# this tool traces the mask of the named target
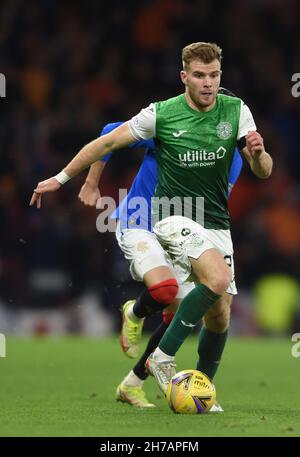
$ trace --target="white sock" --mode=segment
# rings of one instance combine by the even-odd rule
[[[134,304],[128,309],[127,313],[127,317],[128,315],[129,319],[136,323],[138,323],[143,319],[139,317],[138,317],[134,314],[133,309]]]
[[[124,385],[128,387],[139,387],[143,385],[144,380],[142,380],[131,370],[127,376],[124,379],[122,383]]]
[[[154,359],[160,362],[166,361],[170,362],[174,361],[175,357],[167,354],[162,351],[161,351],[159,347],[157,347],[154,352],[153,355]]]

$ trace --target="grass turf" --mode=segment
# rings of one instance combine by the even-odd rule
[[[120,352],[117,337],[96,340],[77,337],[58,339],[35,339],[7,338],[7,358],[0,358],[0,436],[96,436],[100,437],[127,436],[187,437],[218,436],[300,436],[300,407],[299,384],[300,360],[291,356],[291,341],[281,339],[229,339],[220,371],[216,378],[216,383],[218,398],[225,411],[223,414],[190,415],[177,415],[171,412],[152,378],[145,382],[145,388],[148,398],[156,404],[156,408],[143,410],[114,401],[115,387],[134,364]],[[177,357],[178,371],[195,366],[197,340],[190,337],[182,347]]]

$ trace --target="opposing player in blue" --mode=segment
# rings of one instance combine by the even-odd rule
[[[157,182],[157,164],[155,154],[155,142],[151,139],[133,143],[130,147],[142,147],[146,148],[144,160],[127,196],[121,203],[112,216],[118,220],[116,235],[119,245],[125,256],[130,262],[130,271],[133,278],[138,281],[144,281],[146,288],[137,299],[126,302],[123,307],[123,323],[120,341],[124,353],[134,359],[138,354],[143,322],[142,318],[163,311],[163,318],[162,322],[152,335],[145,351],[137,363],[117,388],[116,399],[140,407],[151,407],[156,406],[148,401],[142,388],[144,381],[148,375],[145,366],[145,362],[150,353],[155,349],[169,324],[180,300],[195,286],[190,281],[179,285],[167,255],[163,250],[152,231],[151,216],[151,202]],[[99,182],[103,170],[112,153],[93,165],[79,194],[79,199],[86,205],[95,206],[100,197]],[[242,159],[236,147],[229,174],[228,193],[232,189],[240,173],[242,166]],[[202,342],[199,346],[199,359],[197,368],[205,373],[210,362],[204,354],[207,345],[205,343],[206,333],[202,337]],[[139,211],[138,221],[136,217],[136,198],[145,200],[145,211]],[[117,122],[105,126],[100,135],[105,135],[123,123]],[[219,92],[232,95],[227,89],[221,88]],[[211,323],[204,318],[204,324],[209,328]],[[210,375],[216,369],[209,366],[208,370]]]

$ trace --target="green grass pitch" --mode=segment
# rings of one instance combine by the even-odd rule
[[[122,354],[116,336],[108,339],[91,339],[76,337],[57,339],[44,338],[36,339],[7,338],[7,358],[0,358],[0,436],[64,436],[133,437],[144,436],[148,437],[257,436],[300,436],[300,401],[299,388],[300,358],[293,358],[291,354],[291,341],[287,339],[229,339],[220,370],[215,380],[218,398],[225,411],[223,414],[190,415],[175,415],[168,407],[153,379],[146,380],[145,387],[148,397],[158,407],[148,410],[142,410],[114,401],[115,387],[134,364]],[[197,340],[191,337],[182,347],[177,357],[178,371],[195,366]]]

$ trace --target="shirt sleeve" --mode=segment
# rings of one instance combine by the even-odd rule
[[[154,138],[156,131],[156,108],[154,103],[151,103],[148,107],[143,109],[135,116],[130,119],[128,123],[131,132],[135,139],[138,140]]]
[[[256,131],[257,129],[251,112],[248,106],[242,101],[241,102],[241,108],[240,113],[239,126],[237,140],[239,140],[247,135],[249,131]]]

